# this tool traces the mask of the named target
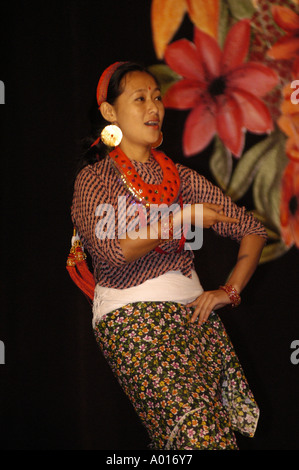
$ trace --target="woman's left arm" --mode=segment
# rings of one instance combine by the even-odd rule
[[[265,229],[261,223],[250,213],[248,213],[245,207],[239,207],[229,196],[225,195],[219,187],[214,185],[204,177],[195,171],[180,167],[185,180],[185,200],[191,204],[205,203],[218,205],[222,207],[222,212],[225,216],[238,219],[238,223],[213,223],[211,227],[218,235],[236,240],[239,244],[239,250],[236,264],[226,283],[230,285],[240,294],[249,281],[255,270],[259,262],[260,256],[267,239],[267,234]],[[194,307],[191,322],[199,321],[201,323],[207,320],[211,312],[232,303],[228,294],[223,290],[219,288],[212,291],[206,291],[188,305]],[[192,222],[196,224],[196,219]]]
[[[249,281],[257,266],[261,255],[261,253],[266,241],[263,237],[253,234],[248,234],[241,241],[236,264],[226,284],[233,286],[232,287],[240,294]],[[211,312],[232,303],[229,296],[225,291],[221,289],[211,291],[207,291],[202,294],[196,299],[187,305],[195,307],[191,320],[191,322],[198,321],[200,325],[207,320]]]

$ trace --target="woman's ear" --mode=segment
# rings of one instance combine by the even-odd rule
[[[102,102],[100,106],[100,111],[102,115],[105,120],[112,123],[113,122],[117,119],[116,118],[115,112],[113,107],[110,103],[106,102]]]

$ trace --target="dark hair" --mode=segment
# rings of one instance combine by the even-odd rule
[[[83,140],[83,151],[79,161],[79,165],[77,171],[78,172],[87,165],[96,163],[101,159],[106,156],[110,149],[100,141],[97,145],[91,146],[100,135],[103,129],[108,123],[102,116],[99,110],[96,102],[91,110],[91,117],[90,115],[92,126],[91,135]],[[123,91],[122,81],[126,74],[136,71],[145,72],[154,78],[158,85],[157,79],[145,66],[132,62],[125,62],[115,71],[110,80],[108,88],[106,101],[113,105],[118,97]]]

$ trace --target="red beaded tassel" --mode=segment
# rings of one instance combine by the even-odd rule
[[[73,242],[67,261],[66,268],[69,274],[73,281],[79,288],[89,299],[93,300],[94,296],[95,282],[94,278],[87,265],[86,260],[86,255],[83,250],[81,242],[78,238]]]

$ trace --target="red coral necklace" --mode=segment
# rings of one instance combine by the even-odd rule
[[[157,161],[161,168],[163,173],[163,181],[159,184],[151,184],[145,183],[136,170],[132,162],[118,146],[109,153],[115,169],[119,175],[121,180],[124,185],[132,194],[137,201],[148,207],[152,204],[166,204],[169,206],[179,199],[182,208],[182,198],[180,194],[180,177],[177,169],[174,163],[163,152],[152,149],[153,158]],[[185,237],[180,238],[179,251],[181,251],[185,242]],[[168,253],[157,246],[156,251],[166,254]]]
[[[134,198],[146,206],[153,204],[159,204],[163,203],[170,205],[178,199],[180,188],[180,179],[178,171],[174,163],[163,152],[152,149],[152,154],[154,158],[159,164],[163,172],[163,181],[159,184],[148,184],[144,182],[135,169],[132,162],[118,146],[109,154],[122,180],[122,181],[129,191],[133,194]]]

